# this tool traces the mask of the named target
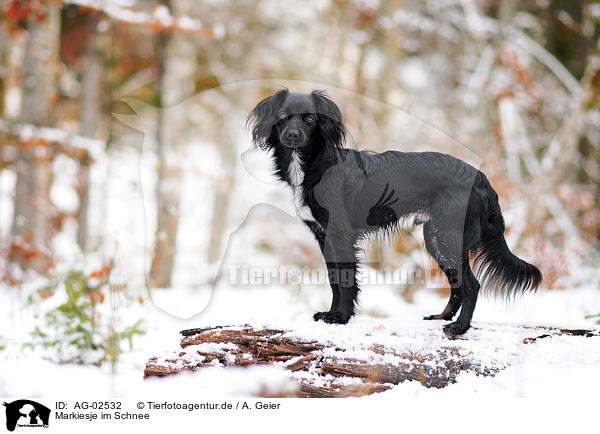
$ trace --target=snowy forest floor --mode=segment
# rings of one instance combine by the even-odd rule
[[[0,386],[4,396],[43,396],[51,391],[60,390],[63,395],[134,396],[144,393],[157,393],[169,397],[256,396],[269,390],[279,391],[294,387],[293,374],[279,366],[260,366],[245,368],[210,367],[191,374],[184,373],[163,378],[141,378],[145,365],[150,358],[176,350],[179,345],[179,331],[188,328],[249,324],[258,329],[266,327],[289,331],[295,336],[314,341],[332,343],[347,350],[354,358],[373,363],[366,348],[379,343],[400,352],[435,353],[442,348],[455,347],[459,355],[467,355],[484,366],[499,371],[493,376],[481,376],[474,372],[459,373],[455,383],[443,388],[425,388],[419,381],[406,381],[370,397],[446,397],[452,399],[467,395],[542,398],[566,396],[593,397],[600,388],[600,338],[557,335],[526,344],[523,339],[537,337],[545,333],[534,327],[550,327],[600,330],[594,319],[585,319],[586,315],[596,314],[600,301],[600,291],[596,288],[544,291],[524,296],[507,306],[503,301],[480,297],[471,328],[463,338],[451,341],[442,332],[443,321],[421,321],[422,316],[440,311],[447,301],[432,290],[424,289],[417,292],[414,303],[406,303],[391,287],[374,285],[363,289],[359,314],[348,325],[330,325],[312,322],[312,313],[325,308],[329,302],[330,290],[321,286],[238,289],[219,287],[213,293],[207,308],[201,314],[186,320],[178,319],[157,308],[150,301],[130,312],[119,312],[123,316],[143,316],[147,334],[134,340],[134,350],[121,356],[116,376],[106,368],[54,364],[43,359],[41,351],[24,349],[18,339],[25,339],[29,324],[25,308],[15,314],[16,301],[4,291],[0,305],[3,335],[8,341],[7,349],[0,352],[1,371]],[[154,292],[154,297],[159,305],[165,298],[190,304],[199,293],[173,289]]]

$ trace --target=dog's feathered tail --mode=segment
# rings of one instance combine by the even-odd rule
[[[493,191],[488,196],[489,204],[487,213],[482,222],[481,241],[473,256],[474,270],[484,290],[490,291],[497,296],[502,296],[508,299],[519,293],[537,289],[542,280],[542,273],[537,267],[524,261],[516,256],[509,250],[504,237],[505,224],[498,201],[497,196]]]

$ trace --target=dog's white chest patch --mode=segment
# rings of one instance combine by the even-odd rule
[[[309,207],[303,203],[303,194],[302,183],[304,179],[304,173],[302,169],[300,157],[297,152],[293,152],[288,171],[290,181],[290,185],[292,189],[292,199],[298,215],[301,219],[316,222]]]

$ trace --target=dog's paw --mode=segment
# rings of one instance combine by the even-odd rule
[[[444,326],[443,330],[446,336],[451,339],[455,339],[459,336],[463,334],[470,328],[470,324],[466,324],[456,321]]]
[[[423,319],[424,320],[451,320],[452,318],[453,317],[448,318],[441,315],[442,314],[439,314],[435,315],[424,316]]]
[[[314,321],[318,321],[323,319],[324,315],[325,314],[329,312],[316,312],[313,316]]]
[[[328,311],[326,312],[318,312],[314,314],[313,319],[316,321],[322,320],[326,323],[333,324],[346,324],[350,319],[351,315],[346,315],[340,311]]]

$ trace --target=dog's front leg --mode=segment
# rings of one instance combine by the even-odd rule
[[[330,286],[332,290],[332,301],[330,311],[335,311],[338,309],[340,298],[340,288],[338,279],[335,278],[337,271],[336,263],[332,262],[328,262],[327,265],[328,279],[330,283]]]
[[[327,312],[317,312],[314,316],[315,321],[322,320],[327,323],[331,323],[346,324],[355,313],[355,306],[359,290],[357,279],[357,264],[356,260],[348,260],[356,257],[356,253],[352,243],[346,252],[338,246],[338,249],[330,248],[325,244],[322,250],[328,269],[328,275],[333,294],[331,309]],[[342,261],[338,259],[346,259],[346,261]]]
[[[316,312],[313,317],[315,321],[321,320],[321,319],[325,320],[325,315],[337,310],[340,298],[340,294],[339,281],[336,276],[338,275],[335,259],[333,254],[333,250],[329,248],[325,249],[325,232],[319,224],[308,220],[303,221],[314,235],[319,245],[322,254],[325,260],[327,268],[327,275],[332,291],[332,303],[329,311],[321,312]]]
[[[335,262],[330,262],[326,262],[327,268],[327,273],[328,279],[332,292],[332,301],[331,306],[329,311],[321,312],[316,312],[313,317],[315,321],[322,320],[329,322],[326,319],[331,313],[337,311],[339,305],[340,297],[340,291],[338,275],[337,267]]]
[[[356,262],[345,262],[341,263],[335,263],[335,268],[328,268],[329,279],[333,294],[331,310],[327,312],[317,312],[314,316],[315,321],[322,320],[327,323],[331,323],[346,324],[355,313],[355,305],[359,291],[356,279],[356,274],[357,266]]]
[[[332,251],[328,251],[326,257],[324,239],[317,237],[321,251],[326,262],[328,279],[332,292],[332,303],[329,311],[315,313],[313,317],[315,321],[322,320],[326,322],[332,322],[327,319],[332,317],[333,313],[337,311],[338,309],[340,298],[340,289],[339,272]]]

